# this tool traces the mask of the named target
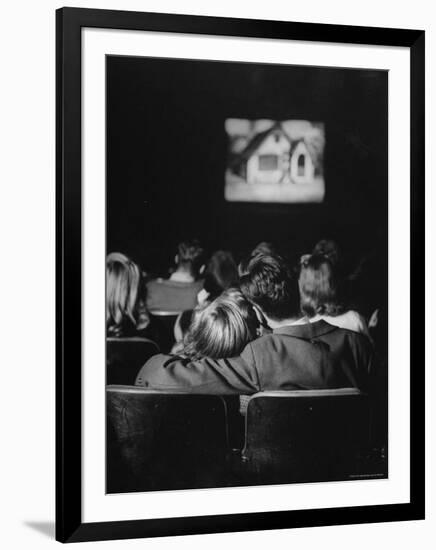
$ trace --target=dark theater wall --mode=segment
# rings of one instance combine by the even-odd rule
[[[183,238],[199,237],[209,249],[229,248],[240,254],[262,240],[273,241],[290,253],[307,252],[319,238],[328,237],[337,239],[348,254],[355,257],[374,249],[385,256],[387,251],[387,186],[388,146],[387,73],[382,71],[144,58],[116,57],[107,57],[107,207],[108,251],[119,250],[131,255],[147,269],[162,270],[172,259],[176,243]],[[227,144],[224,122],[228,118],[288,120],[293,119],[325,123],[326,141],[324,168],[326,184],[326,196],[323,204],[283,205],[229,203],[224,200],[224,178]]]

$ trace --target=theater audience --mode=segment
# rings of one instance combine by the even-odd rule
[[[178,245],[178,251],[175,257],[175,269],[168,279],[158,278],[147,283],[147,307],[152,312],[156,311],[176,314],[182,311],[193,309],[197,303],[197,295],[203,286],[203,281],[200,277],[204,269],[204,265],[203,261],[204,251],[197,240],[183,242]]]
[[[237,288],[230,288],[221,293],[215,300],[194,310],[192,322],[181,346],[181,355],[193,360],[205,358],[222,359],[239,355],[247,344],[259,336],[261,330],[256,313],[252,305]],[[232,448],[242,448],[243,443],[244,425],[243,417],[246,412],[249,396],[240,395],[238,400],[237,396],[227,398],[227,411],[229,419],[229,436],[232,443]]]
[[[347,309],[341,290],[342,281],[336,270],[336,258],[330,260],[330,256],[319,253],[303,256],[301,263],[299,278],[300,304],[301,310],[305,317],[298,322],[302,324],[322,320],[339,327],[363,334],[370,338],[367,324],[365,318],[356,311]]]
[[[295,325],[299,318],[299,295],[297,282],[281,257],[259,254],[246,261],[246,270],[240,281],[241,291],[259,312],[273,331],[249,342],[237,356],[219,359],[201,356],[183,357],[159,354],[149,360],[140,371],[136,380],[137,385],[155,389],[179,389],[187,392],[214,394],[250,394],[265,390],[314,389],[348,387],[366,388],[372,367],[373,357],[372,347],[366,337],[355,332],[337,327],[322,320]]]
[[[197,295],[197,301],[199,305],[205,305],[211,302],[221,294],[225,290],[234,285],[238,282],[238,270],[233,256],[230,251],[219,250],[212,255],[208,263],[204,273],[204,282],[203,287]],[[193,310],[186,310],[179,315],[174,326],[174,331],[175,345],[172,352],[177,353],[180,349],[183,338],[190,326]]]
[[[154,339],[158,336],[156,330],[153,326],[144,303],[145,287],[141,271],[137,264],[123,254],[116,252],[108,255],[106,262],[106,328],[108,337],[135,337],[139,336]]]

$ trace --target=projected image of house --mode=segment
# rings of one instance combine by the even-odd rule
[[[229,151],[226,175],[225,198],[230,201],[295,203],[302,202],[322,202],[325,192],[323,169],[324,131],[323,125],[304,121],[284,121],[280,122],[265,120],[252,121],[239,119],[227,119],[226,128],[229,139]]]

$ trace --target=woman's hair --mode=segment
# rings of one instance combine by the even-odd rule
[[[317,242],[312,252],[313,255],[322,255],[328,258],[333,266],[336,266],[341,263],[342,257],[341,252],[339,246],[335,241],[328,239],[323,239]]]
[[[108,335],[121,336],[123,332],[126,328],[139,328],[140,324],[142,329],[148,322],[148,316],[142,300],[145,287],[140,269],[135,263],[122,253],[115,252],[108,255],[106,262],[106,323]]]
[[[223,290],[225,290],[238,283],[238,272],[236,263],[231,252],[221,250],[215,252],[210,259],[205,272],[204,281],[204,289],[209,293],[209,300],[212,300],[219,296]]]
[[[239,355],[247,344],[257,336],[258,321],[252,305],[244,297],[240,291],[232,288],[225,291],[217,298],[205,307],[195,310],[189,330],[184,338],[184,354],[192,359],[199,359],[205,357],[217,359]]]
[[[322,254],[304,255],[301,262],[299,279],[300,301],[301,312],[311,318],[318,314],[323,315],[335,316],[343,312],[343,307],[339,295],[339,283],[334,264],[329,257]]]

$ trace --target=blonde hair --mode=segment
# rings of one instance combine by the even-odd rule
[[[128,325],[137,329],[139,324],[144,325],[144,316],[148,317],[144,308],[140,295],[143,289],[142,275],[138,266],[124,254],[115,252],[108,255],[106,262],[106,323],[108,333],[117,336],[121,334]]]
[[[199,359],[205,357],[217,359],[239,355],[246,345],[257,336],[258,321],[252,306],[238,289],[228,289],[212,302],[204,307],[194,311],[191,325],[184,339],[184,354],[192,359]]]

